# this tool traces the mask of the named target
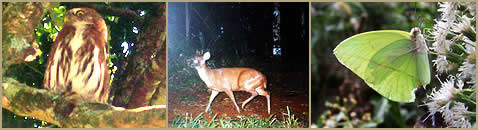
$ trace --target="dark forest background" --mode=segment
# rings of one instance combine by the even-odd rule
[[[210,93],[192,65],[193,58],[196,50],[211,53],[211,58],[207,62],[208,67],[212,68],[235,67],[247,67],[256,69],[267,76],[268,83],[267,89],[271,94],[271,114],[282,116],[288,106],[296,117],[300,117],[301,127],[308,127],[308,73],[309,68],[308,13],[308,3],[296,3],[290,2],[276,3],[272,2],[262,3],[258,2],[204,3],[183,3],[169,2],[168,7],[168,57],[169,115],[170,121],[189,112],[195,116],[204,111]],[[232,103],[223,93],[219,95],[212,104],[213,113],[226,114],[220,118],[235,119],[237,115],[259,116],[267,118],[266,99],[261,96],[256,97],[241,113],[237,113]],[[235,92],[236,101],[240,103],[249,97],[250,93],[240,92]],[[205,118],[209,120],[213,115],[206,114]]]

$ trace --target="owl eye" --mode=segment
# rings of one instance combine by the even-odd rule
[[[74,12],[74,15],[79,16],[86,14],[85,13],[85,11],[81,10],[76,10],[78,11]]]

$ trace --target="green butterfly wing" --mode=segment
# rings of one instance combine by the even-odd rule
[[[340,43],[334,50],[334,54],[340,62],[364,80],[367,84],[369,86],[383,96],[391,100],[401,102],[411,102],[415,100],[415,96],[414,92],[419,85],[422,85],[418,76],[417,60],[417,55],[414,50],[417,44],[410,40],[410,36],[408,32],[395,30],[383,30],[381,31],[374,31],[358,34],[347,39]]]

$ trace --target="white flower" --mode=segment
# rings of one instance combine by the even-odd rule
[[[459,22],[453,23],[451,27],[451,30],[454,32],[459,33],[463,33],[468,31],[469,30],[474,30],[472,26],[471,25],[471,19],[473,18],[470,18],[465,15],[461,16],[463,17],[459,17]]]
[[[435,115],[435,113],[440,111],[440,108],[442,108],[442,104],[436,101],[433,101],[426,103],[423,105],[420,106],[426,106],[428,107],[428,111],[430,112],[429,114],[423,121],[427,120],[430,116]]]
[[[443,21],[436,21],[436,23],[433,28],[434,32],[430,32],[431,36],[431,40],[433,40],[432,46],[431,49],[440,54],[444,54],[449,50],[449,46],[450,46],[452,42],[446,39],[446,36],[450,33],[452,32],[448,31],[449,26],[450,25]]]
[[[460,71],[460,78],[465,79],[470,78],[474,81],[474,79],[476,79],[476,68],[475,64],[470,63],[468,62],[464,62],[463,65],[458,68],[458,71]],[[474,82],[472,82],[474,83],[476,82]]]
[[[457,9],[456,11],[457,3],[453,2],[439,2],[439,7],[438,11],[441,12],[442,12],[442,20],[443,20],[448,23],[452,23],[456,20],[456,16],[455,16]]]
[[[455,88],[455,77],[450,76],[449,81],[447,78],[446,82],[440,82],[442,87],[438,90],[433,90],[431,94],[427,97],[433,101],[423,104],[427,106],[430,113],[425,119],[425,121],[429,117],[437,113],[438,112],[442,113],[442,116],[449,127],[467,128],[472,127],[470,123],[466,118],[466,114],[471,113],[467,109],[464,103],[454,101],[454,94],[460,92],[463,88],[464,84],[462,80],[456,79],[457,83]]]
[[[314,122],[311,126],[311,128],[318,128],[318,127]]]
[[[424,119],[426,120],[431,116],[440,113],[448,127],[457,128],[468,128],[472,126],[468,118],[470,118],[468,115],[472,113],[467,108],[464,103],[457,101],[456,94],[461,93],[466,84],[466,88],[476,88],[476,41],[472,41],[467,35],[475,32],[475,2],[466,3],[444,2],[438,2],[439,9],[437,10],[441,13],[441,17],[435,20],[435,24],[428,38],[433,41],[432,46],[429,48],[437,54],[437,58],[432,60],[433,64],[436,68],[437,73],[441,74],[442,72],[450,73],[450,75],[455,75],[458,77],[451,76],[444,82],[440,81],[441,87],[433,90],[431,94],[427,95],[428,103],[422,104],[428,107],[429,115]],[[455,43],[463,45],[467,54],[471,54],[461,63],[453,63],[448,61],[448,53],[454,52],[450,50],[450,46]],[[459,6],[466,6],[472,16],[458,10]],[[454,68],[459,68],[457,73]]]
[[[433,90],[431,94],[426,96],[429,99],[431,99],[431,102],[424,104],[429,107],[430,114],[427,118],[432,115],[434,115],[437,111],[441,111],[449,106],[450,102],[452,101],[454,97],[454,93],[455,93],[459,90],[454,87],[454,77],[451,77],[452,80],[448,80],[445,82],[441,82],[440,80],[441,86],[442,87],[438,90]]]
[[[466,118],[466,114],[470,114],[470,113],[464,103],[458,102],[456,102],[454,106],[447,112],[444,112],[443,115],[444,118],[446,123],[448,124],[448,127],[455,128],[471,128],[471,124]]]
[[[468,5],[468,8],[472,16],[475,16],[476,10],[475,2],[466,2],[466,5]]]
[[[459,79],[458,79],[456,84],[459,90],[462,90],[464,86],[464,84],[463,80]]]
[[[469,60],[473,60],[476,58],[467,58],[463,64],[458,69],[459,73],[459,77],[462,79],[466,79],[468,78],[472,79],[468,82],[467,83],[469,84],[473,84],[473,87],[475,87],[476,81],[476,64],[473,63],[477,61],[471,61]],[[469,57],[477,56],[475,54],[476,52],[474,51],[476,51],[474,46],[469,44],[465,44],[465,50],[469,55],[470,53]]]
[[[468,44],[465,44],[465,51],[470,54],[474,53],[476,51],[474,46],[473,45],[475,45],[474,42],[470,44],[474,44],[472,45]]]
[[[336,127],[336,122],[334,120],[330,120],[330,119],[326,121],[324,128],[332,128]]]
[[[464,34],[458,34],[460,35],[456,35],[453,39],[455,41],[460,41],[460,40],[464,42],[463,44],[466,44],[475,45],[475,42],[469,39],[468,37],[464,36]],[[467,52],[470,52],[468,49]]]
[[[447,60],[447,57],[444,55],[438,55],[436,59],[432,60],[434,67],[435,65],[438,72],[439,73],[447,72],[450,68],[451,70],[451,66]]]
[[[452,100],[454,96],[454,92],[455,93],[462,89],[460,86],[457,90],[457,88],[455,88],[455,77],[451,76],[450,79],[452,80],[448,80],[447,78],[446,82],[441,82],[440,80],[441,86],[441,88],[437,91],[433,91],[429,97],[430,98],[434,101],[445,102]]]
[[[440,81],[441,84],[441,88],[437,91],[438,90],[433,90],[431,94],[426,97],[431,100],[432,101],[424,104],[428,107],[430,113],[425,119],[425,120],[432,115],[433,115],[437,112],[442,112],[443,110],[448,108],[454,96],[453,94],[458,91],[454,88],[454,80],[448,80],[444,83]]]
[[[337,122],[342,120],[346,120],[346,116],[345,116],[344,112],[340,112],[337,116],[336,120]]]

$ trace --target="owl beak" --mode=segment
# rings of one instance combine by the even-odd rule
[[[63,24],[64,23],[66,23],[68,21],[69,15],[68,13],[64,18]]]

